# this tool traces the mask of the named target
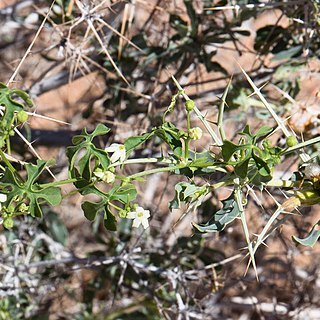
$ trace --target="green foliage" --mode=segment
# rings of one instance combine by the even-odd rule
[[[92,174],[91,161],[95,160],[97,166],[100,165],[105,171],[108,167],[110,162],[106,152],[103,150],[98,148],[94,145],[93,140],[95,137],[107,134],[111,130],[102,124],[99,124],[94,131],[90,134],[87,133],[85,128],[80,135],[73,137],[73,142],[74,146],[67,148],[67,156],[70,163],[70,167],[69,171],[72,178],[79,178],[81,177],[87,181],[90,181]],[[86,151],[83,155],[79,156],[82,151]]]
[[[38,160],[36,165],[30,164],[26,164],[25,167],[27,174],[26,182],[24,181],[12,171],[8,169],[0,179],[0,183],[1,193],[7,195],[6,207],[6,211],[4,215],[4,220],[9,219],[17,215],[25,214],[29,214],[33,217],[41,217],[42,215],[41,203],[47,203],[51,205],[58,205],[61,201],[61,195],[60,188],[44,184],[37,183],[37,181],[42,172],[48,167],[49,162],[41,160]]]
[[[212,214],[212,218],[204,225],[200,225],[193,223],[193,225],[198,231],[203,232],[219,232],[223,230],[226,226],[239,216],[240,212],[240,210],[236,200],[235,201],[234,193],[232,193],[227,199],[223,200],[222,201],[223,205],[221,209],[216,212]]]
[[[249,176],[253,179],[266,182],[272,179],[272,170],[274,166],[280,162],[281,150],[280,148],[272,147],[267,143],[263,143],[263,150],[257,146],[257,140],[269,134],[272,130],[272,128],[266,127],[262,127],[254,134],[251,133],[248,124],[240,134],[246,137],[239,145],[230,142],[232,141],[225,140],[222,147],[222,155],[224,160],[229,164],[233,165],[236,173],[239,177],[243,179]]]
[[[181,139],[184,135],[184,132],[182,132],[173,124],[169,122],[165,122],[162,126],[159,127],[154,130],[154,134],[160,138],[163,141],[168,144],[171,149],[176,157],[180,158],[182,155],[182,144]]]
[[[0,148],[4,147],[6,143],[9,144],[9,137],[14,135],[14,130],[15,126],[27,120],[27,114],[23,113],[25,108],[30,108],[33,104],[27,93],[21,90],[15,89],[10,89],[2,83],[0,83],[0,106],[5,107],[0,123]],[[10,144],[6,147],[10,150]]]
[[[130,155],[133,150],[137,148],[151,138],[154,134],[153,132],[149,132],[151,133],[146,133],[142,135],[138,136],[129,137],[124,143],[126,150],[127,157]]]
[[[118,35],[114,35],[109,43],[106,24],[96,31],[104,35],[103,42],[108,44],[109,59],[103,58],[86,24],[84,29],[82,23],[90,22],[96,27],[104,17],[105,8],[96,12],[90,7],[87,16],[74,2],[58,0],[50,15],[50,21],[68,28],[68,22],[78,21],[68,36],[74,46],[71,51],[77,54],[76,39],[81,39],[78,31],[86,30],[86,39],[81,44],[90,55],[84,64],[90,68],[106,69],[114,74],[105,78],[108,93],[104,96],[103,106],[113,113],[115,119],[125,121],[134,114],[144,113],[146,118],[162,119],[162,123],[151,121],[150,128],[140,135],[129,137],[124,141],[125,157],[113,161],[110,153],[98,147],[96,141],[109,135],[110,129],[100,123],[91,134],[85,129],[73,139],[73,145],[66,150],[69,163],[69,179],[44,183],[49,178],[45,172],[50,163],[40,160],[33,164],[24,164],[22,171],[17,163],[10,162],[10,137],[14,135],[16,128],[28,119],[27,109],[33,105],[26,92],[0,84],[0,104],[2,111],[0,122],[0,145],[2,162],[0,168],[0,213],[4,228],[11,228],[7,243],[17,242],[19,235],[12,236],[20,221],[22,229],[30,217],[43,217],[45,222],[41,227],[57,244],[66,245],[68,232],[59,216],[47,208],[61,203],[60,185],[73,182],[77,192],[86,198],[81,205],[85,216],[92,224],[92,233],[103,247],[92,254],[100,257],[110,253],[117,256],[112,263],[103,265],[89,284],[83,283],[83,299],[79,314],[68,317],[78,319],[149,319],[176,318],[175,310],[188,312],[181,303],[195,310],[206,299],[196,297],[198,286],[202,292],[201,277],[194,277],[198,267],[206,271],[209,264],[216,280],[218,268],[211,263],[226,259],[223,252],[205,245],[204,233],[220,232],[240,216],[251,260],[258,246],[266,241],[272,231],[290,216],[278,220],[278,214],[291,210],[288,204],[312,206],[319,203],[319,176],[315,176],[288,180],[275,180],[274,169],[287,155],[287,151],[302,153],[320,140],[300,143],[286,132],[286,146],[271,144],[267,137],[274,133],[271,128],[260,125],[254,134],[247,125],[239,134],[241,139],[225,139],[223,118],[232,119],[231,109],[239,108],[234,121],[242,121],[253,107],[256,118],[270,121],[270,113],[258,98],[270,94],[261,87],[266,78],[293,97],[299,93],[301,83],[298,75],[312,57],[319,57],[319,6],[315,0],[299,4],[283,5],[270,3],[264,8],[265,2],[243,0],[234,2],[238,7],[228,10],[201,10],[213,6],[212,1],[206,0],[199,2],[184,0],[179,10],[165,11],[160,2],[137,34],[130,34],[130,38],[142,51],[132,47],[129,41],[124,41],[120,51]],[[193,223],[196,234],[192,237],[180,238],[170,249],[164,246],[163,250],[147,250],[140,255],[130,247],[130,240],[137,244],[128,214],[134,212],[138,204],[136,183],[151,175],[166,171],[184,180],[175,182],[175,196],[169,204],[170,209],[185,207],[187,212],[206,205],[207,223]],[[252,74],[259,83],[254,96],[241,77],[235,74],[230,90],[217,87],[217,92],[225,92],[221,99],[223,106],[218,109],[218,139],[200,139],[200,145],[208,149],[200,152],[194,147],[195,129],[192,116],[196,115],[213,138],[214,123],[205,119],[195,105],[214,107],[216,94],[201,91],[202,82],[216,81],[215,75],[207,81],[202,72],[218,72],[219,83],[231,76],[223,63],[215,57],[218,51],[233,44],[240,57],[243,52],[243,38],[251,35],[251,30],[245,30],[245,21],[259,16],[262,11],[274,6],[289,20],[287,24],[268,25],[257,31],[254,41],[257,57]],[[246,204],[249,192],[279,186],[281,190],[291,192],[292,197],[283,203],[267,222],[257,240],[251,240],[253,232],[247,232],[246,217]],[[11,299],[2,299],[0,305],[0,319],[48,319],[48,310],[43,311],[43,317],[29,316],[21,310],[31,310],[33,286],[26,296],[20,295]],[[99,301],[105,289],[126,302],[122,307],[115,306],[107,313],[103,302],[103,315],[94,314],[99,307],[94,294],[99,290]],[[175,78],[184,83],[186,78],[193,94],[192,101],[181,88],[170,97],[169,82],[164,75],[166,70],[174,70]],[[149,24],[160,8],[168,14],[167,37],[155,25],[149,28]],[[44,240],[32,247],[36,263],[53,256]],[[304,239],[292,237],[300,245],[314,246],[320,237],[318,222]],[[223,202],[219,211],[211,196],[216,190],[230,186],[233,191]],[[290,110],[287,97],[273,99],[270,105],[284,119],[282,110]],[[127,91],[110,61],[111,56],[132,87]],[[152,145],[160,157],[140,158],[144,153],[139,151]],[[13,270],[26,287],[25,276],[31,272],[19,268],[15,261]],[[59,48],[68,52],[70,43],[66,40],[63,31]],[[141,233],[139,240],[152,237],[161,233],[154,227],[151,233]],[[185,112],[186,122],[182,124],[174,121],[176,113],[182,119],[180,112]],[[264,65],[263,55],[271,55],[272,65]],[[188,293],[188,282],[194,276],[193,291]],[[227,6],[229,1],[217,1],[214,6]],[[302,28],[297,27],[297,19],[306,20]],[[46,267],[45,278],[55,278]],[[186,103],[180,109],[179,100],[182,95]],[[90,104],[84,116],[89,116],[93,108]],[[101,224],[113,233],[101,232]],[[43,53],[44,58],[52,61],[53,57]],[[135,300],[134,291],[138,291],[139,299]],[[150,39],[153,27],[157,33]],[[212,295],[214,288],[210,287],[207,293]],[[122,25],[120,34],[127,35]],[[140,164],[154,165],[151,169]],[[163,114],[162,106],[169,106]],[[130,291],[130,302],[125,298]],[[124,1],[114,4],[124,6]],[[100,177],[109,174],[109,179]],[[41,250],[36,255],[37,245]],[[212,152],[211,145],[218,150]]]
[[[192,203],[196,201],[202,196],[208,193],[209,189],[206,185],[202,186],[196,186],[195,184],[186,182],[180,182],[176,184],[175,189],[175,196],[173,200],[169,203],[169,207],[171,210],[180,208],[182,202],[188,203]]]
[[[302,245],[305,246],[313,247],[317,242],[320,236],[320,232],[319,228],[320,224],[320,220],[319,222],[315,224],[310,232],[307,237],[303,238],[299,238],[295,236],[292,237],[294,241],[298,242],[297,243]]]

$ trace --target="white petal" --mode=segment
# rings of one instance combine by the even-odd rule
[[[96,171],[92,173],[97,177],[101,179],[104,175],[104,173],[100,171]]]
[[[149,225],[148,219],[142,219],[141,222],[145,230],[146,229],[150,226]]]
[[[116,162],[119,158],[118,153],[116,152],[114,152],[110,159],[110,160],[112,163]]]
[[[121,153],[120,152],[120,157],[119,157],[121,162],[123,162],[124,161],[126,157],[126,153],[125,149],[120,151]]]
[[[119,149],[119,144],[115,143],[111,144],[110,146],[105,148],[105,151],[110,152],[114,152]]]
[[[0,194],[0,202],[5,202],[7,199],[7,195],[5,194]]]
[[[149,218],[150,216],[150,211],[148,210],[144,210],[144,218]]]
[[[133,224],[132,226],[136,228],[138,228],[140,226],[141,222],[141,220],[139,219],[134,219]]]

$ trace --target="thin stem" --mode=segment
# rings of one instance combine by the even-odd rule
[[[277,179],[273,179],[269,181],[266,184],[267,187],[275,187],[290,188],[299,187],[301,183],[301,181],[295,181],[297,182],[286,180]]]
[[[226,103],[226,98],[231,84],[232,78],[229,81],[227,86],[221,98],[221,102],[219,106],[218,120],[217,125],[220,135],[220,136],[223,141],[226,140],[226,136],[223,125],[223,119],[224,111]]]
[[[264,105],[276,122],[278,126],[282,131],[286,137],[290,137],[292,135],[285,125],[284,122],[277,114],[272,108],[264,97],[261,93],[260,89],[256,87],[256,86],[249,76],[245,71],[240,65],[238,62],[239,66],[244,75],[251,86],[253,88],[254,92],[260,99]],[[302,150],[298,150],[299,155],[302,161],[307,163],[310,159],[310,157]]]
[[[132,180],[148,175],[163,172],[172,171],[188,167],[188,164],[181,164],[177,165],[168,167],[158,168],[152,169],[137,173],[127,177],[128,180]]]
[[[77,181],[77,179],[66,179],[64,180],[56,181],[40,185],[43,187],[58,186],[60,185],[69,184]]]
[[[214,190],[216,190],[222,187],[223,187],[234,184],[234,180],[232,179],[228,179],[230,180],[227,180],[219,182],[216,183],[211,185],[210,187]]]
[[[190,133],[191,125],[190,115],[190,111],[187,111],[187,130],[188,134],[186,139],[185,140],[185,159],[188,160],[189,152]]]
[[[273,214],[270,218],[267,223],[264,227],[262,231],[259,235],[256,241],[253,249],[253,253],[255,253],[256,252],[258,248],[264,240],[267,233],[269,229],[272,225],[273,223],[284,210],[285,209],[281,206],[278,207],[278,208]]]
[[[292,147],[288,148],[281,153],[284,155],[290,153],[303,148],[320,142],[320,136],[317,136],[317,137],[310,139],[307,141],[302,142]]]
[[[7,151],[7,152],[10,156],[11,153],[11,150],[10,139],[8,136],[6,139]]]
[[[220,146],[224,145],[223,144],[221,140],[216,134],[213,130],[208,122],[195,105],[193,109],[199,119],[203,124],[214,141],[216,145]],[[182,94],[184,98],[186,101],[191,100],[184,92],[183,89],[175,78],[174,76],[171,76],[178,89],[182,91]]]
[[[2,150],[0,148],[0,155],[5,164],[6,164],[11,172],[18,178],[21,183],[22,183],[26,182],[24,180],[17,171],[8,160]]]
[[[254,252],[252,246],[252,242],[250,241],[250,237],[245,215],[245,214],[242,202],[242,196],[240,182],[239,178],[235,178],[234,180],[235,188],[235,199],[239,208],[241,221],[245,236],[251,261],[258,281],[258,277],[256,265],[254,256]]]
[[[111,202],[108,202],[108,206],[109,205],[118,210],[119,211],[121,211],[123,209],[119,207]]]
[[[176,161],[173,160],[168,158],[161,159],[157,158],[141,158],[137,159],[129,159],[122,162],[116,162],[109,165],[109,168],[114,167],[121,165],[135,164],[150,163],[157,163],[172,164],[176,164]]]

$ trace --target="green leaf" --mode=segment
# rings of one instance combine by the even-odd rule
[[[108,155],[106,151],[98,148],[94,145],[92,141],[96,136],[103,135],[109,132],[111,130],[109,128],[101,124],[99,124],[94,131],[90,134],[86,133],[86,129],[83,129],[81,135],[73,136],[73,142],[74,146],[68,147],[66,153],[69,160],[69,173],[72,178],[78,178],[82,177],[88,181],[90,181],[92,176],[92,167],[99,165],[106,170],[110,163]],[[91,163],[94,159],[95,162],[91,168]]]
[[[263,126],[255,133],[254,137],[257,138],[259,138],[265,136],[266,136],[273,131],[273,128],[272,128],[268,126]]]
[[[199,153],[189,151],[189,159],[193,159],[190,164],[190,168],[191,167],[201,168],[214,165],[215,161],[215,160],[211,153],[207,151]]]
[[[103,135],[107,134],[110,130],[111,129],[106,126],[100,123],[99,123],[95,129],[90,135],[92,138],[93,139],[94,137]]]
[[[219,232],[223,230],[226,226],[226,225],[230,223],[236,218],[239,216],[240,212],[238,205],[234,198],[234,193],[232,193],[228,198],[222,201],[223,205],[222,209],[221,209],[213,214],[212,218],[204,225],[200,225],[193,223],[193,225],[198,231],[203,232]]]
[[[104,212],[105,210],[104,208],[105,202],[103,201],[96,203],[88,201],[84,201],[81,205],[82,209],[84,212],[85,217],[90,221],[94,221],[96,218],[99,212]]]
[[[268,135],[274,129],[268,126],[262,126],[262,127],[258,129],[258,131],[254,134],[251,133],[249,125],[246,125],[244,130],[238,134],[240,134],[245,135],[247,138],[247,143],[250,144],[255,144],[255,141],[259,138]]]
[[[165,122],[161,127],[155,129],[154,132],[159,138],[168,144],[175,155],[179,158],[182,156],[182,149],[181,134],[180,130],[173,125],[173,124],[169,122]]]
[[[223,142],[222,149],[222,153],[221,153],[223,158],[226,162],[230,160],[232,156],[238,149],[238,145],[235,144],[228,140],[224,140]]]
[[[0,106],[6,107],[0,120],[0,147],[3,148],[8,141],[11,135],[14,135],[14,127],[20,123],[17,117],[24,109],[32,106],[32,102],[27,93],[21,90],[15,89],[10,89],[2,83],[0,83]],[[19,97],[20,99],[18,102],[14,97]],[[15,116],[15,112],[17,115]],[[7,147],[10,148],[10,146]]]
[[[291,58],[297,54],[301,51],[302,47],[301,45],[297,45],[299,46],[292,47],[286,50],[284,50],[278,53],[273,55],[272,61],[287,60]]]
[[[248,168],[250,160],[250,154],[248,154],[244,160],[238,163],[235,167],[235,172],[237,175],[238,176],[243,179],[247,177],[248,172]]]
[[[270,174],[271,174],[271,168],[269,168],[268,164],[264,160],[257,156],[253,154],[253,158],[255,162],[255,163],[260,175],[264,177],[270,176],[270,180],[272,178]]]
[[[186,182],[180,182],[176,184],[175,189],[175,195],[174,200],[170,201],[169,206],[170,210],[180,208],[180,206],[181,202],[191,203],[198,199],[203,194],[208,192],[208,189],[206,185],[204,186],[198,186],[192,183]]]
[[[116,231],[117,228],[116,219],[112,212],[110,210],[106,201],[103,200],[97,203],[96,203],[88,201],[84,201],[81,206],[84,212],[85,217],[90,221],[94,221],[97,218],[98,214],[103,214],[104,220],[104,227],[108,230],[112,231]]]
[[[42,211],[40,204],[43,200],[51,205],[58,205],[61,201],[62,197],[61,196],[60,188],[52,186],[49,184],[38,184],[36,181],[45,168],[48,166],[48,162],[41,160],[37,160],[37,165],[27,164],[25,166],[27,174],[27,181],[25,182],[17,181],[17,177],[9,170],[6,170],[5,174],[0,180],[0,186],[1,192],[7,194],[7,207],[17,201],[14,199],[19,199],[19,201],[27,201],[25,202],[29,207],[29,214],[34,217],[42,217]]]
[[[186,186],[186,187],[183,193],[184,197],[184,200],[196,193],[200,188],[197,186],[193,184],[189,184],[189,182]]]
[[[186,7],[188,16],[189,16],[191,23],[191,36],[193,37],[197,35],[199,20],[199,19],[196,12],[194,8],[191,0],[184,0],[184,3]]]
[[[127,158],[133,150],[145,142],[153,136],[155,134],[152,132],[150,133],[146,133],[140,136],[137,136],[129,137],[124,143],[126,150]]]
[[[116,219],[115,217],[109,209],[107,205],[105,208],[104,219],[104,226],[107,230],[112,231],[116,231],[117,229]]]
[[[183,202],[183,197],[182,193],[183,187],[183,182],[182,182],[175,184],[175,196],[173,200],[169,202],[169,206],[170,210],[175,209],[176,209],[180,208],[180,204],[182,200]]]
[[[120,185],[116,185],[108,192],[109,198],[112,202],[112,200],[117,200],[125,204],[132,201],[136,199],[137,193],[136,188],[133,184],[129,184],[129,183],[122,186]]]
[[[0,105],[5,106],[5,112],[2,121],[4,120],[8,123],[11,123],[14,116],[14,112],[18,112],[19,111],[24,110],[25,106],[30,107],[33,105],[32,101],[27,93],[21,90],[15,89],[10,89],[5,85],[2,83],[0,83]],[[22,103],[14,99],[14,95],[20,97],[25,104]]]
[[[250,126],[247,124],[244,129],[242,133],[243,134],[250,136],[248,137],[253,137],[253,136],[250,130]]]
[[[316,243],[318,240],[320,236],[320,221],[318,221],[313,227],[309,234],[306,238],[302,238],[302,239],[295,236],[291,237],[293,238],[293,240],[302,245],[305,246],[313,247]]]

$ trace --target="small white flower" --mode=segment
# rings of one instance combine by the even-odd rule
[[[138,206],[133,212],[128,212],[126,217],[129,219],[134,219],[133,224],[132,226],[138,228],[140,225],[141,223],[145,230],[146,229],[147,229],[149,225],[148,219],[150,216],[150,212],[149,210],[145,210],[141,207]]]
[[[111,162],[113,163],[119,160],[122,162],[125,160],[126,156],[126,150],[124,145],[122,144],[112,143],[109,147],[105,148],[105,151],[109,152],[113,152],[113,154],[110,159]]]
[[[93,174],[101,180],[107,183],[111,183],[115,181],[115,177],[114,173],[110,172],[112,171],[108,171],[102,172],[104,171],[97,171],[99,170],[93,172]]]
[[[33,12],[32,12],[25,18],[24,23],[28,25],[33,25],[37,23],[39,19],[39,15],[37,13]]]
[[[5,194],[0,194],[0,209],[1,211],[2,205],[1,203],[3,202],[6,202],[7,200],[7,195]]]
[[[52,12],[53,12],[58,15],[62,15],[63,13],[63,12],[62,8],[58,5],[54,5],[52,8]]]

